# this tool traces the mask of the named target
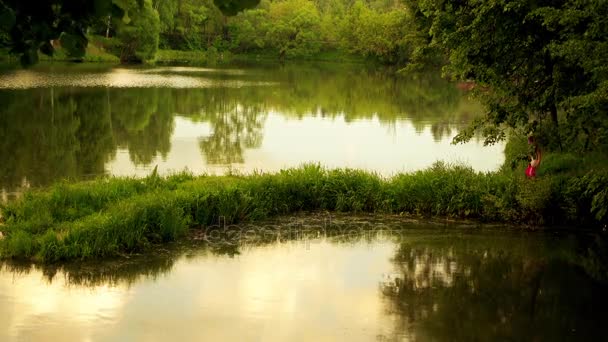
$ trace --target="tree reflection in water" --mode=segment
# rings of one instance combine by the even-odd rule
[[[212,134],[200,140],[200,148],[209,164],[217,164],[224,165],[244,162],[243,153],[244,149],[250,149],[259,147],[262,143],[263,127],[267,114],[261,105],[256,104],[248,106],[242,104],[237,99],[213,96],[209,98],[200,112],[199,120],[210,123]]]
[[[278,245],[286,241],[298,240],[303,242],[324,239],[333,243],[368,249],[378,243],[388,242],[396,248],[392,261],[394,272],[380,282],[378,297],[382,300],[386,316],[394,328],[386,335],[377,336],[379,340],[481,341],[510,340],[517,341],[604,340],[604,326],[608,319],[607,304],[608,274],[607,270],[608,250],[605,236],[582,232],[570,233],[514,232],[512,227],[505,230],[485,230],[457,227],[430,226],[389,217],[338,215],[312,214],[299,217],[283,217],[252,225],[216,226],[193,233],[193,243],[154,249],[153,254],[131,256],[112,261],[71,263],[62,265],[33,265],[9,261],[0,263],[1,272],[16,274],[41,272],[49,283],[64,275],[67,285],[94,287],[106,285],[132,285],[169,274],[177,263],[185,259],[189,262],[204,262],[208,256],[236,257],[249,248]],[[361,265],[349,261],[353,273],[357,273]]]
[[[392,128],[398,120],[409,120],[419,133],[429,127],[435,140],[442,139],[472,119],[480,110],[478,105],[468,101],[456,87],[439,78],[438,73],[400,77],[385,71],[330,65],[287,65],[245,70],[241,73],[189,69],[163,69],[165,73],[175,73],[191,77],[206,77],[211,82],[229,80],[249,82],[253,85],[238,87],[219,86],[204,88],[135,88],[49,87],[54,78],[53,73],[44,74],[48,81],[37,88],[0,90],[0,155],[2,159],[0,170],[0,190],[9,193],[24,186],[42,186],[66,178],[80,179],[89,176],[104,174],[107,162],[115,158],[117,149],[127,149],[133,166],[148,166],[158,157],[165,159],[171,150],[171,139],[174,129],[174,119],[177,114],[194,122],[206,122],[212,131],[200,140],[200,150],[209,164],[231,164],[244,162],[244,151],[260,147],[264,134],[264,125],[269,113],[276,113],[287,118],[299,119],[318,116],[342,119],[347,122],[375,119]],[[84,77],[103,77],[104,73],[91,75],[83,73]],[[79,69],[75,66],[68,71],[78,75]],[[151,73],[143,70],[141,78]],[[261,87],[252,82],[265,83]]]
[[[381,283],[381,293],[386,300],[387,313],[396,318],[395,331],[387,339],[397,339],[405,335],[412,335],[421,340],[444,341],[479,341],[483,340],[548,341],[568,339],[595,340],[603,338],[597,335],[608,321],[606,284],[591,277],[584,266],[589,260],[577,254],[572,246],[572,239],[564,241],[531,236],[516,239],[494,236],[466,235],[402,242],[394,257],[395,274]]]

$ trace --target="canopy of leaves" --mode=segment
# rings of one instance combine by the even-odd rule
[[[75,58],[81,58],[84,54],[87,43],[87,39],[85,35],[87,27],[98,17],[111,15],[122,17],[124,12],[118,3],[111,0],[94,0],[90,1],[70,0],[51,0],[47,1],[27,0],[0,0],[0,31],[7,32],[9,37],[9,46],[12,53],[20,55],[21,61],[26,66],[37,62],[39,50],[48,55],[52,55],[54,51],[50,41],[60,39],[69,55]]]
[[[158,47],[160,27],[159,15],[152,7],[152,2],[149,0],[142,1],[144,5],[138,4],[136,0],[131,0],[127,1],[123,0],[126,15],[123,19],[114,20],[116,29],[117,37],[119,41],[117,54],[120,58],[121,62],[140,62],[153,59]]]
[[[481,129],[488,144],[504,138],[504,127],[523,127],[528,131],[534,130],[545,117],[556,127],[559,117],[563,124],[559,132],[569,144],[581,143],[586,147],[592,147],[608,137],[608,2],[601,0],[580,1],[576,0],[457,1],[449,0],[408,0],[410,6],[424,15],[428,20],[425,28],[432,39],[431,46],[442,48],[449,54],[449,63],[445,69],[448,74],[460,80],[475,80],[476,90],[489,109],[487,116],[468,131],[460,135],[458,141],[465,141],[471,138],[474,130]]]
[[[257,6],[260,0],[214,0],[214,3],[225,15],[232,16],[236,15],[239,12],[245,9],[249,9]]]
[[[38,62],[38,51],[50,56],[54,54],[54,47],[51,41],[60,39],[63,47],[69,56],[78,59],[84,56],[88,40],[86,36],[87,29],[102,18],[124,19],[128,11],[132,15],[138,11],[136,7],[143,12],[139,16],[141,22],[151,23],[154,30],[158,25],[158,12],[155,19],[151,11],[157,12],[156,8],[149,7],[152,2],[141,0],[49,0],[45,1],[33,0],[0,0],[0,43],[9,47],[12,54],[19,55],[23,65],[30,65]],[[260,0],[213,0],[224,15],[236,15],[239,11],[256,6]],[[138,40],[147,41],[146,45],[150,45],[150,39],[145,37]],[[131,31],[128,36],[132,37]]]

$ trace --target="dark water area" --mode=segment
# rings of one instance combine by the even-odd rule
[[[451,139],[459,130],[482,112],[482,108],[454,85],[443,80],[435,73],[404,77],[383,69],[370,69],[364,66],[327,64],[247,66],[237,65],[221,68],[174,67],[122,67],[91,64],[75,65],[37,65],[31,69],[0,68],[0,195],[5,201],[26,188],[46,185],[62,179],[85,179],[101,175],[146,176],[156,167],[161,174],[187,170],[197,173],[274,171],[311,162],[331,167],[350,167],[370,170],[389,176],[395,173],[426,168],[438,160],[466,164],[480,171],[496,170],[504,159],[502,144],[486,147],[478,140],[462,145],[451,145]]]
[[[388,217],[358,216],[324,215],[283,218],[251,225],[225,227],[193,232],[192,242],[155,249],[153,254],[95,263],[84,262],[64,265],[36,265],[4,262],[0,273],[0,341],[35,341],[198,340],[321,341],[343,340],[364,341],[493,341],[497,340],[536,341],[576,340],[597,341],[605,339],[605,325],[608,320],[608,286],[600,257],[607,249],[601,238],[592,233],[561,231],[528,231],[505,227],[420,222]]]

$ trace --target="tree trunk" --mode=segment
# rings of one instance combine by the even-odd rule
[[[550,108],[551,119],[553,123],[556,127],[559,127],[558,122],[557,109],[555,104],[553,103]]]
[[[106,38],[110,38],[109,37],[111,22],[111,15],[109,15],[107,21],[106,34]]]
[[[224,15],[223,16],[223,25],[222,29],[223,37],[224,41],[228,42],[229,37],[228,22],[228,16]]]
[[[551,120],[555,127],[555,131],[556,133],[560,151],[564,150],[563,149],[562,146],[561,137],[559,131],[558,115],[557,110],[555,103],[551,103],[550,110]]]

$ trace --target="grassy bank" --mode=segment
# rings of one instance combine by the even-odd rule
[[[333,63],[353,63],[358,64],[367,63],[378,64],[378,62],[374,60],[366,58],[362,56],[339,51],[326,51],[307,56],[284,57],[284,59],[280,58],[277,52],[273,51],[266,51],[262,50],[260,51],[235,54],[234,59],[241,61],[280,61],[282,60],[297,61],[332,62]]]
[[[160,64],[194,64],[196,65],[205,64],[211,61],[215,61],[221,58],[223,60],[225,56],[217,54],[211,54],[204,51],[188,51],[166,50],[160,50],[156,52],[155,63]],[[229,57],[227,55],[227,60]]]
[[[60,183],[46,189],[30,191],[20,200],[2,206],[4,239],[0,243],[0,256],[51,261],[112,256],[142,250],[154,244],[171,241],[184,237],[189,228],[200,228],[216,224],[221,219],[227,224],[250,221],[301,211],[325,210],[343,212],[369,212],[462,218],[530,224],[571,224],[598,226],[606,223],[608,175],[596,172],[572,177],[549,177],[532,180],[504,173],[478,173],[469,168],[438,163],[427,170],[397,175],[388,179],[363,171],[347,169],[328,170],[316,165],[309,165],[272,174],[259,174],[243,176],[196,176],[182,174],[165,177],[151,176],[145,179],[113,178],[73,183]]]
[[[215,49],[211,49],[204,51],[195,51],[165,50],[159,49],[156,53],[154,60],[149,62],[155,64],[168,64],[215,65],[234,61],[251,62],[263,61],[272,62],[277,62],[281,61],[276,52],[268,51],[260,51],[256,53],[233,54],[229,52],[219,52]],[[371,60],[366,59],[360,56],[334,51],[332,52],[324,52],[309,56],[287,58],[287,60],[294,61],[308,61],[323,62],[346,63],[378,63]],[[85,62],[120,63],[119,58],[105,50],[99,37],[94,37],[88,47],[85,56],[78,62]],[[55,50],[55,54],[52,57],[39,53],[39,60],[47,62],[62,62],[73,61],[73,59],[67,56],[65,51],[60,47]],[[17,62],[18,58],[9,54],[7,50],[0,49],[0,61],[8,61]]]

